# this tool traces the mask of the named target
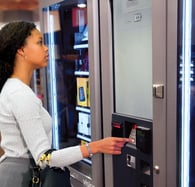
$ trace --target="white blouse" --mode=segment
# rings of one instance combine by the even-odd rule
[[[49,149],[51,148],[52,138],[52,121],[50,116],[48,112],[43,108],[41,100],[35,95],[31,88],[18,79],[14,78],[9,78],[6,82],[0,94],[0,124],[1,134],[2,138],[1,145],[5,152],[4,158],[9,157],[16,157],[29,158],[30,155],[29,152],[30,151],[34,159],[37,163],[41,155]],[[66,148],[52,152],[50,163],[50,167],[51,166],[63,167],[79,161],[82,159],[82,154],[79,146],[74,146],[72,147]]]

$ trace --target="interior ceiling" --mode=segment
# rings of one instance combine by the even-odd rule
[[[38,0],[0,0],[0,11],[13,10],[33,10],[38,9]]]

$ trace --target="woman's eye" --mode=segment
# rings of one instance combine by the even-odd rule
[[[38,44],[42,45],[43,43],[42,39],[41,41],[38,42]]]

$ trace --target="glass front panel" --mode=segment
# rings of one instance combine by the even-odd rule
[[[44,40],[49,49],[49,63],[46,72],[48,109],[52,116],[53,122],[53,146],[56,148],[61,148],[85,143],[91,141],[91,136],[90,103],[89,73],[88,50],[88,35],[87,12],[87,6],[86,1],[82,2],[86,4],[80,4],[75,1],[63,1],[60,3],[54,4],[43,8],[42,12],[44,23]],[[71,166],[72,167],[79,171],[89,179],[91,178],[91,166],[92,162],[90,158],[84,160]]]
[[[179,157],[178,161],[179,167],[178,179],[179,183],[178,186],[185,187],[195,187],[195,151],[194,147],[195,135],[195,73],[195,29],[194,25],[195,15],[195,2],[191,0],[180,0],[179,5],[178,34],[178,89],[178,117],[177,115],[178,123],[178,145]]]
[[[114,70],[115,92],[115,112],[130,115],[136,116],[149,119],[152,119],[152,0],[113,0],[113,20],[114,62]]]

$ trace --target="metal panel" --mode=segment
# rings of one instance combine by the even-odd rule
[[[112,56],[112,32],[111,19],[111,15],[110,2],[107,0],[104,0],[100,1],[100,20],[101,48],[101,59],[102,65],[101,63],[102,81],[102,104],[103,110],[102,108],[103,126],[103,133],[104,137],[111,136],[111,118],[113,111],[113,79],[112,75],[113,71]],[[113,173],[112,156],[108,155],[104,155],[104,163],[105,183],[104,187],[109,187],[113,186]]]
[[[160,169],[156,175],[154,171],[154,186],[162,187],[166,187],[166,146],[167,142],[166,133],[166,101],[167,97],[166,92],[167,89],[166,84],[166,0],[155,0],[152,7],[153,13],[152,19],[153,27],[153,34],[152,38],[153,42],[153,52],[152,50],[153,58],[153,84],[161,84],[165,85],[164,88],[164,99],[153,98],[153,163],[154,167]]]
[[[177,119],[176,115],[177,107],[176,108],[177,98],[176,88],[177,80],[177,26],[178,2],[177,0],[173,0],[171,1],[167,1],[167,69],[166,74],[167,72],[167,113],[166,111],[167,119],[167,128],[166,132],[167,144],[166,153],[167,151],[166,162],[166,175],[167,187],[177,187],[177,153]]]
[[[176,105],[177,97],[176,91],[177,73],[176,75],[177,67],[177,5],[177,1],[173,0],[173,1],[161,1],[153,1],[153,84],[160,83],[165,85],[164,95],[164,99],[153,98],[153,119],[154,127],[153,125],[154,134],[153,132],[154,162],[154,167],[158,166],[159,170],[159,174],[154,175],[154,186],[165,187],[163,186],[172,187],[177,187],[177,157],[176,152],[177,146],[176,142],[177,136],[176,122],[177,124],[176,113]]]
[[[98,10],[99,6],[98,5],[98,1],[94,0],[89,0],[87,1],[88,9],[88,15],[89,37],[89,59],[90,65],[89,63],[90,81],[90,87],[91,103],[93,103],[91,106],[91,112],[92,140],[96,140],[101,138],[102,137],[102,133],[101,102],[101,87],[100,82],[101,78],[100,71],[100,62],[99,41],[99,23]],[[99,186],[103,186],[103,174],[102,169],[103,164],[102,161],[102,155],[95,155],[92,159],[92,172],[93,184],[98,187]]]

